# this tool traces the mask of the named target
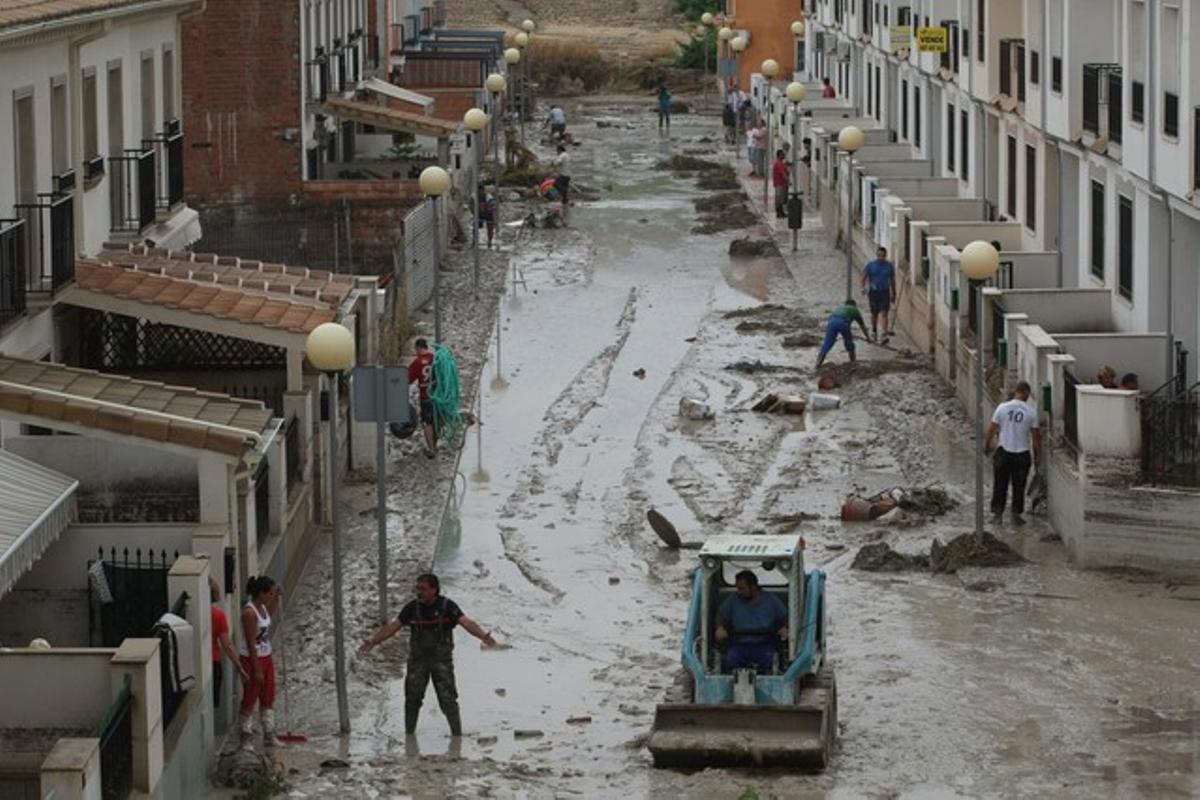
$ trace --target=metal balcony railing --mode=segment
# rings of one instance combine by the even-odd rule
[[[26,290],[30,292],[53,292],[74,279],[75,262],[74,227],[74,203],[71,195],[40,194],[36,203],[18,204],[13,207],[25,222]]]
[[[422,35],[431,35],[433,26],[433,17],[432,8],[428,7],[423,7],[420,12],[420,31]]]
[[[0,219],[0,326],[24,314],[26,307],[25,221],[20,219]]]
[[[306,63],[307,73],[307,99],[310,103],[319,104],[324,103],[328,95],[330,87],[330,66],[328,57],[325,52],[323,47],[317,46],[315,57]]]
[[[1083,98],[1082,125],[1084,130],[1098,136],[1100,135],[1100,100],[1101,66],[1096,64],[1084,64],[1083,69],[1083,83],[1082,92]]]
[[[444,28],[448,22],[448,7],[447,0],[434,0],[433,9],[433,23],[435,28]]]
[[[183,137],[180,124],[177,118],[166,122],[162,131],[152,139],[143,141],[143,148],[154,149],[156,168],[156,207],[158,211],[169,213],[183,202],[184,189],[183,174]]]
[[[1193,113],[1193,187],[1200,190],[1200,107],[1194,107]]]
[[[1149,483],[1187,486],[1191,487],[1200,486],[1200,383],[1180,391],[1180,375],[1141,400],[1142,452],[1142,479]]]
[[[123,156],[110,156],[108,160],[110,167],[110,196],[111,228],[113,232],[141,234],[154,223],[156,215],[157,189],[157,178],[155,152],[152,148],[125,150]]]
[[[1023,39],[1005,39],[1000,42],[1000,92],[1023,103],[1026,97],[1026,77],[1025,48]]]
[[[1107,134],[1110,142],[1121,144],[1123,136],[1123,75],[1121,67],[1117,66],[1110,69],[1107,76],[1108,82],[1108,125]]]

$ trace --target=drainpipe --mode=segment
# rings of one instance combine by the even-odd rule
[[[1056,155],[1058,182],[1057,188],[1056,235],[1056,256],[1057,288],[1064,288],[1064,265],[1062,249],[1063,233],[1063,169],[1061,141],[1055,136],[1054,141]]]
[[[1145,112],[1148,149],[1148,179],[1151,186],[1156,186],[1156,144],[1158,132],[1156,121],[1157,69],[1156,49],[1154,45],[1158,26],[1157,2],[1147,2],[1148,22],[1147,26],[1149,42],[1145,42],[1147,57],[1147,89],[1145,93],[1146,107]]]
[[[1164,191],[1162,197],[1167,209],[1168,244],[1167,261],[1167,326],[1168,337],[1166,357],[1166,375],[1171,376],[1174,371],[1173,357],[1174,353],[1173,308],[1174,222],[1175,208]],[[1187,378],[1185,374],[1182,379],[1183,384],[1187,386]]]

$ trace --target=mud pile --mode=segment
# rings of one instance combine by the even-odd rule
[[[929,565],[929,558],[921,554],[908,555],[897,552],[884,541],[864,546],[859,550],[851,564],[852,569],[875,572],[899,572],[928,569]]]
[[[854,379],[872,379],[891,372],[908,372],[918,368],[918,362],[914,359],[901,358],[895,359],[849,362],[845,362],[826,366],[822,368],[821,375],[830,377],[835,380],[837,385],[842,386],[848,385]]]
[[[698,225],[692,229],[692,233],[701,234],[710,234],[728,230],[740,230],[756,224],[759,220],[747,205],[744,193],[737,191],[728,191],[693,200],[698,216]]]
[[[783,337],[782,342],[782,346],[786,349],[793,349],[813,347],[819,346],[822,342],[822,337],[816,334],[808,333],[802,333]]]
[[[740,189],[740,184],[733,167],[721,166],[717,169],[705,171],[700,176],[697,182],[698,188],[710,191],[724,191]]]
[[[906,490],[898,502],[899,508],[928,517],[938,517],[958,507],[959,503],[940,487],[931,486],[917,489]]]
[[[729,248],[729,255],[737,257],[752,257],[779,256],[780,252],[777,245],[773,239],[754,239],[748,237],[731,241]]]
[[[991,534],[985,533],[981,542],[974,534],[962,534],[943,546],[938,539],[932,544],[929,559],[929,565],[934,572],[951,574],[964,567],[998,567],[1015,566],[1026,563],[1025,559],[1004,542],[996,538]]]
[[[720,171],[728,168],[721,164],[694,156],[686,155],[674,155],[670,159],[662,160],[656,163],[654,169],[662,171],[670,171],[679,173],[708,172]]]

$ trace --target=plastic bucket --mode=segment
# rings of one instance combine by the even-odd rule
[[[826,410],[839,408],[841,403],[841,396],[816,392],[811,394],[809,398],[809,408],[813,410]]]
[[[715,418],[715,414],[708,404],[692,398],[684,397],[680,399],[679,410],[679,415],[692,420],[707,420]]]

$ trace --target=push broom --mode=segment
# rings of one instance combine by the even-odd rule
[[[280,638],[280,656],[283,685],[284,714],[285,732],[276,734],[276,738],[283,743],[307,743],[307,736],[294,732],[291,725],[289,687],[289,675],[285,641],[287,636],[283,634]],[[286,622],[286,616],[284,612],[283,601],[281,596],[280,603],[281,629]]]

